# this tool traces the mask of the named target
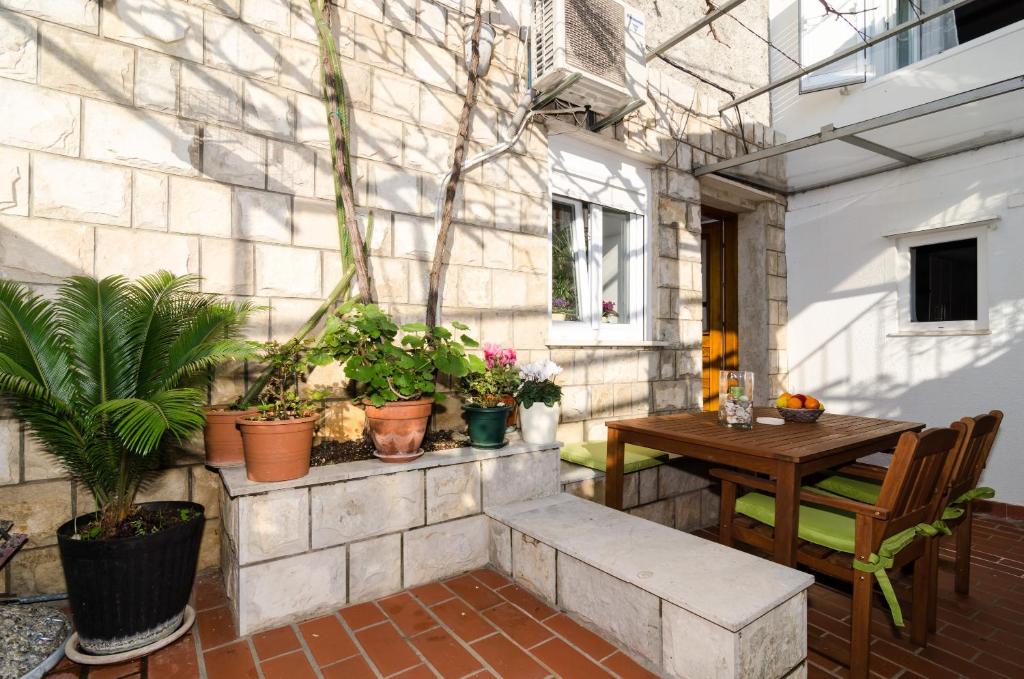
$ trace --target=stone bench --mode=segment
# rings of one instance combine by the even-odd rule
[[[772,679],[806,677],[806,590],[813,582],[811,575],[564,493],[558,495],[484,509],[490,520],[490,562],[523,585],[626,648],[661,675],[691,679]]]

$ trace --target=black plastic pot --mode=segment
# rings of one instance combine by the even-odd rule
[[[58,529],[57,536],[73,618],[82,650],[90,654],[105,655],[132,650],[152,643],[172,633],[180,626],[193,586],[204,524],[203,505],[188,502],[152,502],[139,505],[153,509],[191,509],[200,513],[196,518],[151,535],[100,540],[73,540],[76,525],[84,527],[94,515],[86,515],[64,524]]]

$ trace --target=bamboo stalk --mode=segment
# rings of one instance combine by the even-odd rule
[[[454,201],[460,180],[468,142],[470,124],[473,110],[476,105],[478,73],[480,58],[479,44],[482,21],[481,0],[476,0],[471,41],[471,55],[466,93],[461,113],[449,181],[444,188],[445,194],[441,217],[441,223],[436,242],[429,278],[426,318],[426,325],[431,328],[436,326],[440,303],[439,299],[444,256],[450,234],[452,224]]]

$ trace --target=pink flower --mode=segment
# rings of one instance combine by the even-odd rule
[[[489,370],[495,367],[513,365],[516,361],[516,351],[512,348],[503,349],[500,345],[492,343],[485,343],[483,352],[485,361]]]

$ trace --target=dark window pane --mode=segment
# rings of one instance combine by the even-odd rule
[[[956,22],[959,44],[967,42],[1024,19],[1024,0],[975,0],[977,1],[955,11]]]
[[[977,320],[977,239],[966,239],[911,248],[912,306],[913,322],[940,322]]]

